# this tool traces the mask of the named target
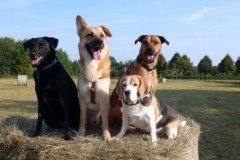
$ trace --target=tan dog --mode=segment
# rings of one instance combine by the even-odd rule
[[[80,41],[78,45],[79,49],[80,57],[80,65],[81,71],[78,78],[78,84],[79,98],[81,113],[80,119],[79,134],[83,136],[85,135],[85,129],[86,121],[92,125],[99,125],[101,116],[102,123],[103,137],[105,141],[110,141],[111,137],[109,130],[108,116],[109,112],[109,101],[110,79],[110,68],[111,64],[109,56],[109,47],[107,43],[107,37],[111,37],[110,31],[104,26],[94,27],[90,27],[86,22],[81,16],[77,16],[76,19],[77,31]]]
[[[149,80],[152,85],[153,89],[153,93],[154,95],[156,91],[158,86],[157,74],[156,67],[158,61],[158,57],[161,52],[163,42],[169,45],[169,43],[163,36],[151,35],[141,35],[135,42],[135,43],[140,42],[142,43],[140,49],[139,55],[138,55],[136,60],[131,64],[130,68],[128,68],[125,74],[126,75],[139,75],[149,79]],[[109,116],[110,124],[118,126],[121,121],[122,114],[121,113],[121,105],[122,107],[121,100],[120,102],[116,92],[116,88],[115,88],[111,96],[110,101],[110,107],[111,105]]]
[[[161,101],[158,101],[154,95],[152,94],[153,90],[152,85],[144,78],[140,76],[134,75],[129,76],[125,76],[121,78],[116,89],[117,95],[118,93],[119,98],[122,102],[122,111],[123,111],[121,131],[117,135],[116,137],[119,138],[123,137],[129,125],[130,124],[137,128],[144,130],[149,131],[151,136],[151,142],[155,145],[157,142],[157,131],[163,131],[169,139],[176,139],[179,125],[184,126],[186,123],[186,121],[182,121],[181,123],[174,109],[169,106]]]

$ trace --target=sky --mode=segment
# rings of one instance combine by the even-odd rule
[[[199,61],[207,54],[212,60],[213,65],[217,65],[228,53],[235,62],[240,55],[240,0],[172,0],[167,1],[157,0],[105,0],[101,1],[93,0],[60,0],[56,1],[44,0],[0,0],[0,37],[10,37],[16,40],[22,40],[37,37],[47,36],[57,38],[59,42],[58,48],[65,50],[71,60],[79,60],[78,45],[79,39],[76,32],[76,24],[75,20],[77,15],[81,15],[90,26],[96,26],[105,25],[111,32],[113,36],[107,39],[110,46],[110,55],[116,58],[117,61],[121,61],[134,60],[139,52],[140,43],[134,45],[134,41],[142,34],[151,34],[164,36],[170,43],[169,47],[163,43],[162,53],[168,62],[177,51],[182,55],[186,54],[194,65],[198,65]]]

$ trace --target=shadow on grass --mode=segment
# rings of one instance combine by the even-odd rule
[[[240,100],[239,102],[240,92],[238,91],[227,91],[195,90],[188,89],[184,90],[175,90],[159,89],[156,96],[164,101],[170,105],[174,108],[181,114],[189,117],[193,119],[197,122],[201,124],[201,133],[199,145],[199,151],[200,159],[237,159],[240,155],[240,139],[239,135],[240,131]],[[231,84],[233,85],[239,86],[239,84]]]

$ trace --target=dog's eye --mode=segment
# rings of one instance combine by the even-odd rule
[[[124,89],[126,86],[126,84],[121,85],[123,86]]]
[[[104,38],[104,34],[102,32],[100,35],[101,38]]]
[[[91,32],[87,34],[87,37],[93,37],[93,33]]]
[[[134,83],[133,86],[138,86],[138,84],[136,83]]]
[[[144,44],[148,44],[148,42],[146,41],[141,42]]]
[[[153,41],[154,46],[155,45],[161,43],[157,41]]]

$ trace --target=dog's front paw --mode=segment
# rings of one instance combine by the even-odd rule
[[[79,130],[78,132],[78,136],[85,136],[85,130]]]
[[[116,141],[116,142],[120,141],[121,138],[116,136],[115,136],[111,138],[111,141]]]
[[[69,140],[73,140],[74,139],[70,136],[72,135],[67,134],[66,133],[63,137],[64,140],[69,141]]]
[[[103,131],[103,138],[105,142],[110,142],[111,140],[112,139],[110,134],[109,131],[105,131],[104,133]]]
[[[70,131],[72,131],[68,129],[65,133],[63,137],[63,139],[67,141],[72,140],[73,140],[73,136],[72,138],[71,133]]]
[[[36,137],[40,135],[41,134],[41,130],[36,130],[34,133],[34,135],[33,133],[31,137]]]

